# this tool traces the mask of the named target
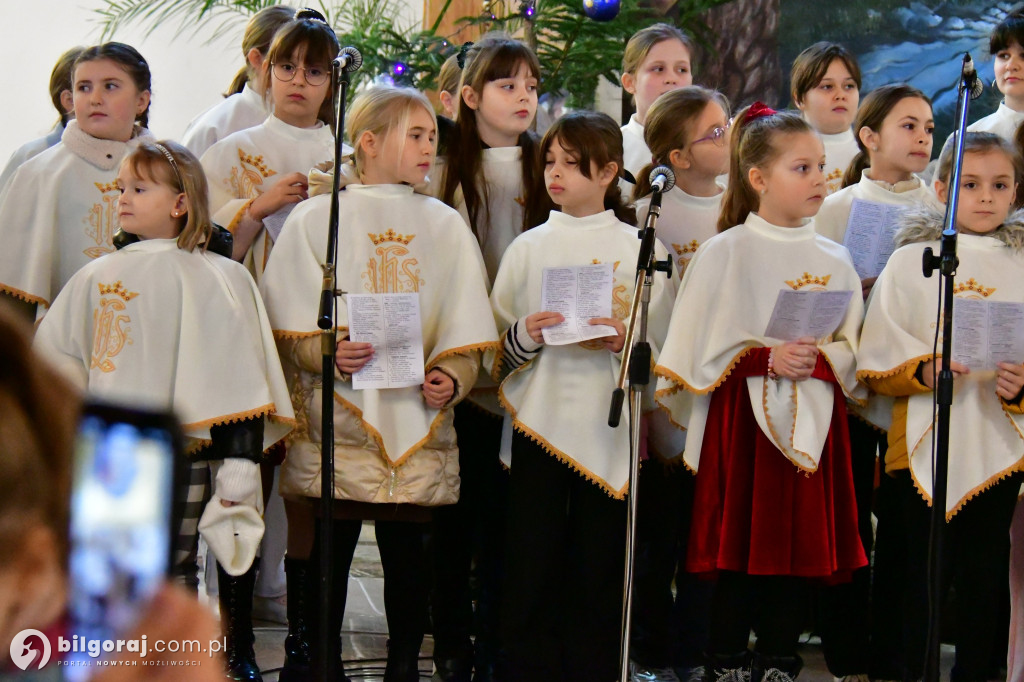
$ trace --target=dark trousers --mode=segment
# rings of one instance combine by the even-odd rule
[[[710,607],[713,584],[685,571],[685,562],[692,511],[695,476],[680,463],[669,464],[657,459],[650,459],[642,464],[639,477],[638,496],[637,536],[634,569],[633,613],[630,656],[646,668],[678,667],[692,668],[703,664],[703,652],[707,649]],[[676,588],[674,597],[672,591],[673,580]]]
[[[426,524],[406,521],[375,520],[375,531],[384,577],[384,600],[390,645],[403,651],[418,651],[426,631],[429,578],[425,540]],[[333,522],[333,603],[327,606],[315,595],[313,603],[332,612],[332,632],[340,632],[347,599],[347,589],[349,572],[363,521],[337,518]],[[320,560],[319,519],[310,562],[317,575]],[[314,595],[318,591],[319,577],[313,587]],[[315,635],[311,640],[314,647],[318,644]]]
[[[939,598],[943,600],[951,587],[956,591],[949,620],[953,623],[956,659],[951,678],[954,682],[986,680],[991,661],[993,643],[1007,626],[1001,619],[1002,601],[1007,585],[1006,581],[1009,544],[1009,529],[1022,477],[1018,474],[1002,480],[966,503],[946,526],[941,561],[944,580]],[[889,518],[879,517],[879,544],[895,542],[888,534],[902,524],[905,559],[901,575],[898,566],[878,566],[898,571],[896,580],[902,580],[902,652],[897,651],[895,657],[903,661],[902,678],[916,679],[922,676],[929,618],[928,599],[928,551],[931,508],[917,491],[908,471],[901,471],[887,483],[886,499],[892,513]],[[878,646],[892,645],[875,637],[873,659],[883,667]],[[890,518],[897,515],[896,522],[890,528]]]
[[[617,500],[517,431],[513,437],[505,575],[501,619],[502,647],[499,669],[501,682],[612,682],[618,678],[626,521],[625,501]]]
[[[853,571],[852,581],[818,588],[818,628],[821,636],[824,656],[829,670],[836,677],[866,673],[869,668],[871,573],[870,565]],[[875,474],[878,464],[878,450],[883,458],[887,448],[885,435],[852,415],[848,419],[851,447],[851,460],[860,539],[870,562],[874,541],[871,518]]]
[[[756,651],[764,657],[795,657],[799,636],[803,629],[805,611],[811,583],[806,577],[752,575],[729,571],[720,571],[713,595],[711,613],[709,653],[718,657],[731,657],[746,650],[751,630],[756,621],[758,628]]]
[[[454,423],[459,445],[460,477],[460,497],[456,505],[436,508],[431,529],[432,541],[433,578],[431,605],[435,661],[457,659],[471,665],[474,650],[470,635],[475,635],[478,658],[485,662],[492,662],[496,653],[500,589],[503,558],[508,476],[499,459],[502,418],[465,402],[455,406]]]

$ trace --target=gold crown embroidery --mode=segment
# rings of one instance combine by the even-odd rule
[[[112,294],[120,297],[126,302],[131,300],[140,294],[137,292],[130,292],[124,287],[121,281],[117,281],[113,284],[98,284],[99,291],[101,295],[107,295]]]
[[[238,156],[240,161],[243,165],[251,167],[256,170],[265,178],[277,172],[269,168],[265,162],[262,155],[258,155],[254,156],[245,152],[240,148],[238,148]]]
[[[392,229],[388,229],[385,233],[378,234],[368,233],[369,238],[372,240],[373,244],[378,246],[383,243],[388,242],[395,242],[403,245],[407,245],[415,238],[415,234],[404,235],[397,233]]]
[[[972,277],[967,280],[956,284],[954,288],[954,295],[970,292],[978,294],[982,297],[987,297],[996,291],[995,287],[989,288],[980,284]]]
[[[839,169],[835,169],[826,176],[826,182],[827,182],[843,178],[844,173],[843,169]]]
[[[116,181],[113,181],[109,183],[103,183],[95,182],[94,184],[100,192],[104,194],[112,192],[118,192],[119,190],[117,186]]]
[[[690,243],[683,245],[673,243],[672,245],[677,255],[682,256],[682,255],[695,253],[699,246],[698,240],[692,240]]]
[[[826,287],[829,281],[830,281],[831,275],[819,276],[814,276],[807,272],[804,272],[800,278],[794,281],[786,280],[785,283],[795,290],[799,290],[807,286],[816,285],[822,287]]]

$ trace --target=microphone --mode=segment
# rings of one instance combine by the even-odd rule
[[[363,59],[361,53],[353,46],[343,47],[338,57],[334,61],[341,71],[350,73],[358,70],[362,67]]]
[[[978,76],[977,72],[972,59],[969,53],[964,54],[961,78],[963,86],[970,94],[970,99],[974,100],[980,97],[984,89],[984,85],[982,81]]]
[[[649,179],[652,192],[662,193],[667,192],[675,186],[675,178],[673,170],[663,164],[652,169],[649,175]]]

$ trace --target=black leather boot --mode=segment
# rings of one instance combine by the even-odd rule
[[[418,682],[419,678],[418,666],[419,662],[419,646],[414,647],[401,644],[389,639],[387,643],[388,654],[383,682]]]
[[[804,665],[802,660],[798,655],[788,656],[769,656],[754,652],[750,678],[751,682],[793,682]]]
[[[311,591],[309,559],[294,559],[286,556],[284,561],[287,585],[287,601],[288,633],[284,641],[285,659],[279,678],[280,682],[312,682],[312,655],[310,647],[309,622],[317,616],[310,608],[314,602]]]
[[[705,682],[748,682],[752,680],[751,673],[751,657],[747,650],[730,655],[706,654],[706,659],[704,677]]]
[[[225,654],[229,679],[250,682],[262,682],[262,677],[256,662],[253,646],[255,641],[252,624],[252,606],[256,572],[255,561],[245,574],[238,576],[230,576],[218,562],[217,566],[219,585],[219,597],[221,621],[226,641],[226,649]]]

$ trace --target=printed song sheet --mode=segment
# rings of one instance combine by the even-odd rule
[[[565,345],[601,337],[614,336],[617,330],[607,325],[589,325],[589,319],[599,317],[611,318],[613,279],[613,267],[610,263],[575,267],[545,268],[543,272],[541,310],[561,313],[565,319],[562,323],[542,330],[543,339],[547,345]]]
[[[878,276],[895,249],[894,237],[900,216],[905,212],[906,207],[858,199],[854,198],[843,243],[851,254],[856,271],[862,279]]]
[[[363,368],[352,376],[353,388],[357,390],[398,388],[422,385],[425,378],[421,319],[418,293],[403,294],[346,294],[348,313],[349,336],[352,341],[373,344],[374,356]]]
[[[263,220],[264,227],[273,241],[277,241],[283,228],[284,223],[297,204],[288,204],[273,214],[266,216]]]
[[[972,370],[995,370],[1001,361],[1020,365],[1024,360],[1024,304],[1018,303],[955,298],[953,321],[953,360],[967,366]]]
[[[834,332],[839,326],[845,316],[847,308],[853,294],[852,290],[834,291],[797,291],[783,288],[779,293],[765,336],[786,341],[791,341],[804,337],[813,337],[820,340]]]

